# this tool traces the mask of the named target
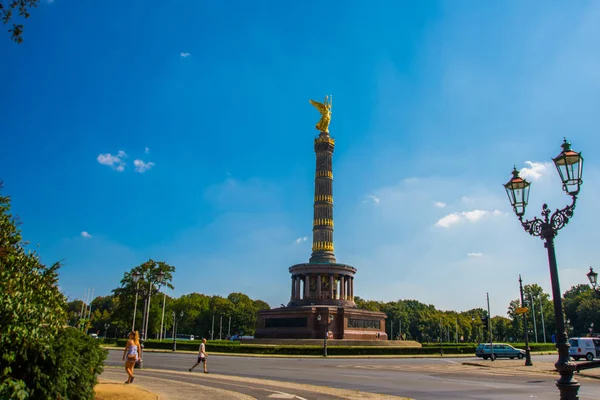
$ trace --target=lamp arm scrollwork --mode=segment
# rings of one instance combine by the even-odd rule
[[[542,229],[544,222],[544,221],[536,217],[535,216],[533,220],[529,220],[523,221],[523,216],[520,216],[519,219],[523,227],[526,232],[533,236],[540,236],[541,238]]]
[[[577,196],[573,194],[571,204],[567,206],[562,209],[558,209],[552,214],[551,219],[551,225],[555,232],[563,228],[569,222],[570,218],[572,218],[576,203]]]
[[[554,233],[555,234],[567,224],[572,217],[576,204],[577,196],[573,194],[571,204],[562,209],[558,209],[550,216],[551,211],[547,204],[544,204],[542,208],[542,218],[535,217],[531,220],[526,220],[524,221],[522,216],[519,216],[519,220],[525,231],[531,235],[539,237],[545,241],[544,232],[547,228],[551,228]]]

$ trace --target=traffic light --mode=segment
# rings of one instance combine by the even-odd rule
[[[484,326],[485,327],[489,326],[488,325],[488,317],[482,317],[480,318],[482,323]]]

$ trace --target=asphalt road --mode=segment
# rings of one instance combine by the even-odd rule
[[[508,374],[500,370],[486,368],[475,371],[460,364],[464,361],[482,361],[477,358],[390,358],[384,359],[346,358],[342,359],[249,357],[210,355],[208,361],[209,372],[222,375],[238,376],[314,385],[409,397],[420,400],[447,399],[472,399],[505,400],[527,399],[554,400],[558,398],[558,391],[554,384],[555,377],[547,374]],[[176,353],[155,353],[145,352],[144,357],[144,368],[178,371],[186,371],[195,362],[195,355]],[[581,378],[580,400],[600,400],[600,380]],[[108,365],[121,366],[122,351],[111,351],[107,361]],[[552,361],[556,356],[534,356],[532,361]],[[514,362],[521,363],[521,359]]]

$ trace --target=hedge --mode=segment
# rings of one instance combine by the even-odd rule
[[[530,343],[529,346],[531,350],[536,352],[541,351],[552,351],[556,350],[555,344],[549,343]],[[443,343],[441,348],[445,349],[448,347],[471,347],[476,348],[478,344],[468,343],[459,343],[455,344],[451,343]],[[516,348],[521,349],[525,349],[525,343],[510,343],[500,342],[503,344],[508,344]],[[439,352],[440,345],[433,343],[424,343],[422,347],[426,347],[437,348]]]
[[[324,347],[312,345],[274,345],[252,344],[242,344],[238,342],[218,341],[208,341],[206,347],[207,352],[224,353],[282,355],[322,355]],[[440,345],[425,344],[420,348],[394,347],[382,346],[328,346],[328,355],[420,355],[439,354]],[[442,345],[443,355],[475,354],[476,344],[460,343],[455,345],[447,343]],[[172,350],[173,342],[167,341],[148,340],[144,344],[144,348],[151,349]],[[190,351],[198,351],[199,341],[177,341],[177,350]],[[555,351],[555,346],[550,344],[530,344],[532,351]],[[127,339],[119,339],[116,346],[125,348]],[[525,348],[516,343],[513,347]]]

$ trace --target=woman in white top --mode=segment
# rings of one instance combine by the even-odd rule
[[[125,368],[128,375],[128,380],[124,383],[128,384],[133,382],[134,378],[133,371],[136,363],[140,360],[141,348],[139,340],[139,335],[137,331],[133,332],[133,331],[129,333],[129,336],[123,356],[123,360],[125,361]]]

